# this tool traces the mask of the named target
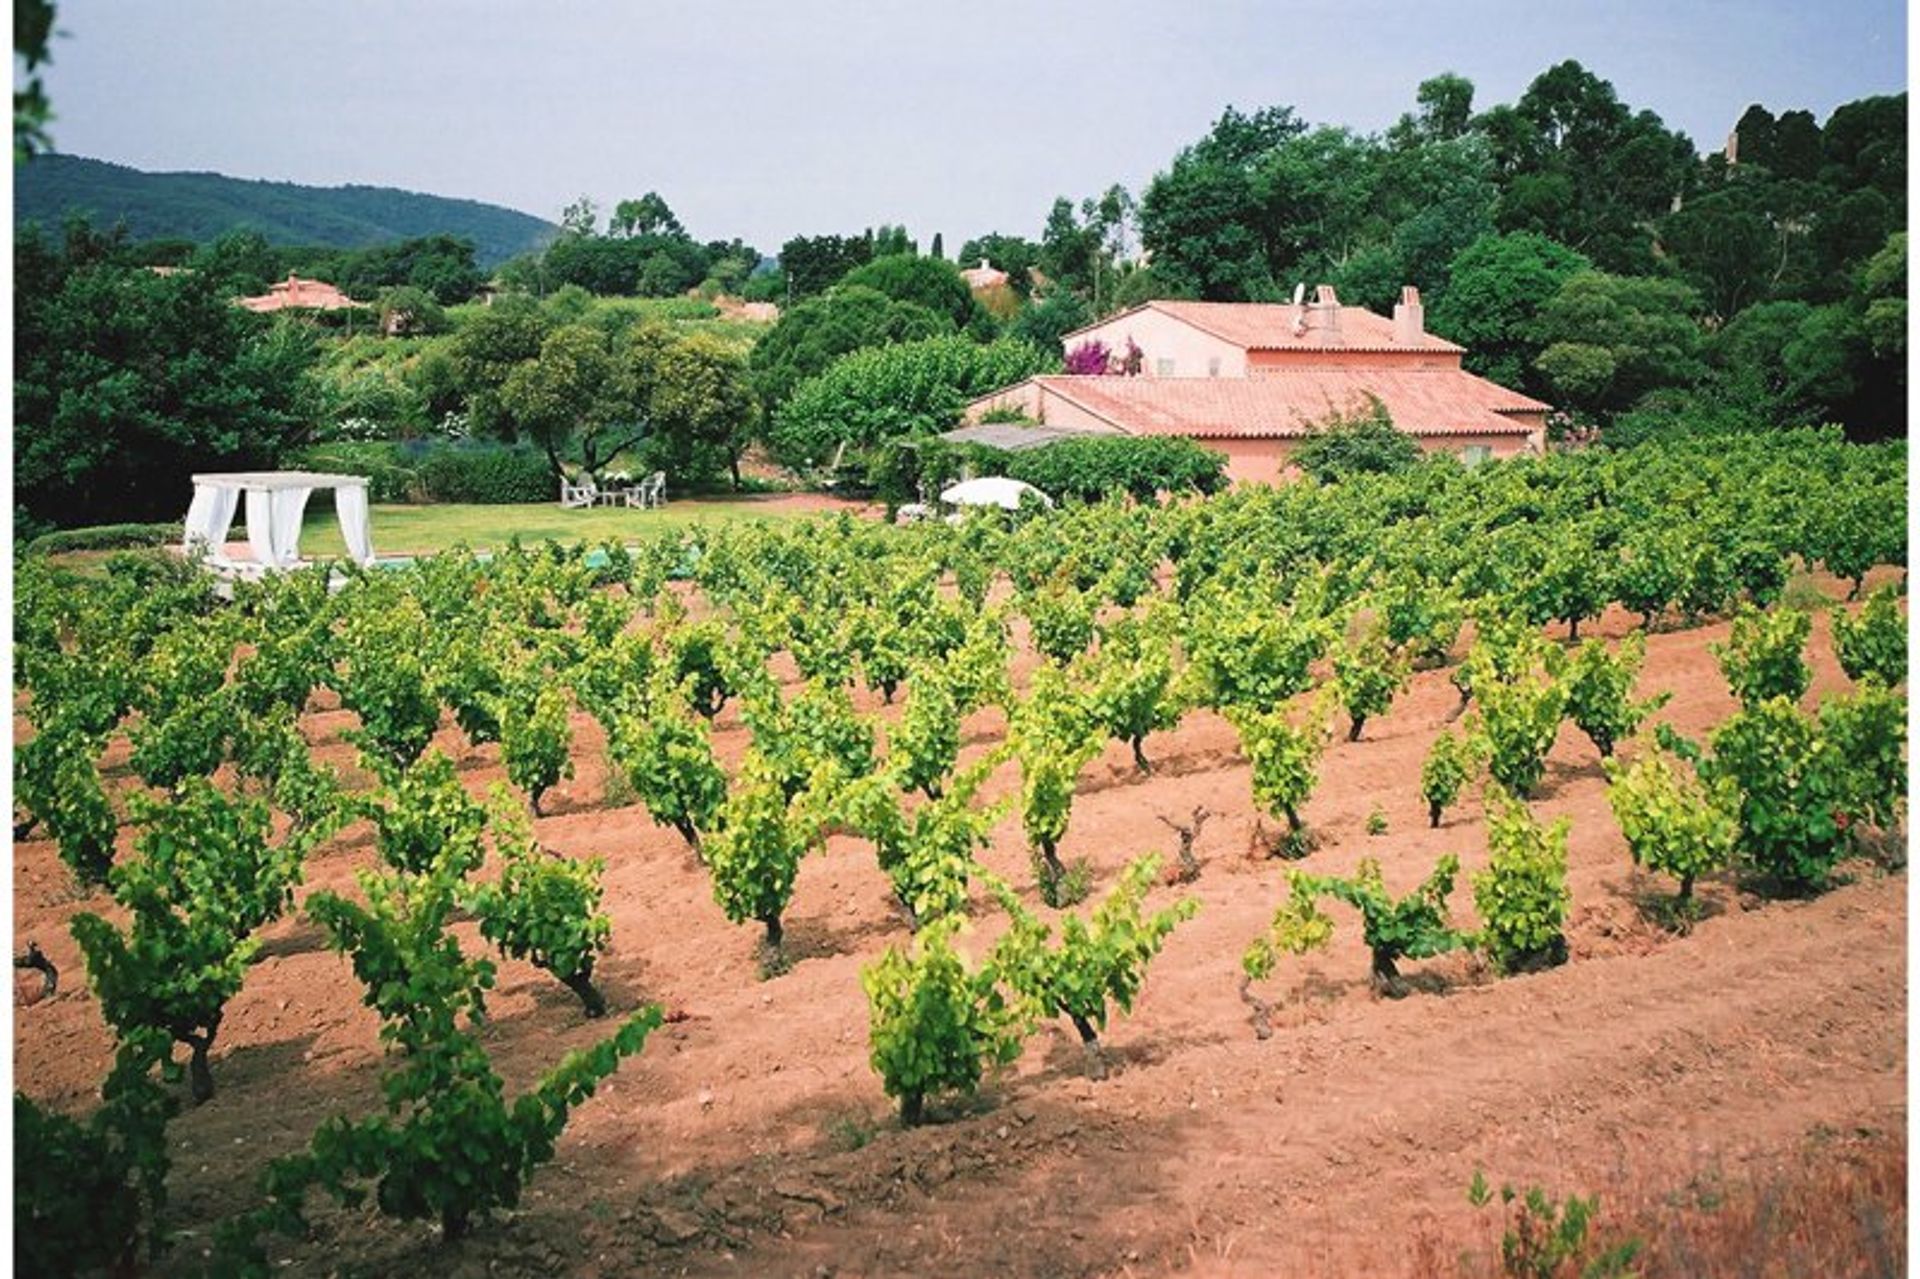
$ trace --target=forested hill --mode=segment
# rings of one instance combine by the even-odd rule
[[[354,185],[330,188],[234,178],[212,173],[153,173],[82,157],[46,154],[15,166],[15,225],[33,220],[52,230],[69,211],[83,211],[102,229],[123,218],[133,239],[181,238],[203,244],[232,229],[251,228],[275,243],[353,248],[445,233],[473,241],[482,270],[541,245],[558,231],[554,225],[522,212],[473,200],[434,196],[390,188]]]

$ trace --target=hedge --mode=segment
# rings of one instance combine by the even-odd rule
[[[557,499],[558,491],[546,456],[530,448],[472,442],[408,441],[404,442],[341,443],[318,446],[303,452],[292,464],[311,469],[369,477],[370,499],[377,503],[420,503],[443,502],[482,504],[531,503]]]
[[[23,546],[23,554],[42,555],[81,551],[117,550],[158,547],[179,542],[183,536],[183,523],[126,523],[86,527],[57,531],[34,538]]]
[[[424,454],[415,470],[416,482],[428,501],[486,504],[530,503],[558,499],[558,488],[546,456],[533,450],[523,448],[440,446]]]

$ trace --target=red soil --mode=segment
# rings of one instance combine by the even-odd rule
[[[1254,824],[1247,769],[1223,720],[1201,712],[1146,745],[1157,771],[1141,779],[1120,744],[1087,768],[1061,855],[1092,863],[1096,901],[1131,857],[1174,847],[1158,817],[1215,812],[1197,844],[1204,874],[1183,890],[1202,905],[1156,960],[1134,1013],[1108,1029],[1112,1078],[1093,1083],[1066,1023],[1043,1027],[1017,1065],[942,1123],[902,1131],[870,1067],[859,968],[907,935],[866,845],[842,838],[804,865],[788,919],[790,971],[756,979],[757,929],[727,925],[687,848],[637,807],[606,808],[599,730],[579,720],[578,776],[549,795],[539,837],[562,853],[605,857],[614,947],[600,969],[614,1011],[657,1000],[671,1019],[579,1113],[521,1205],[449,1249],[426,1226],[322,1208],[313,1240],[273,1242],[287,1274],[585,1275],[972,1275],[1492,1273],[1499,1207],[1475,1211],[1464,1196],[1474,1172],[1563,1195],[1600,1193],[1613,1226],[1651,1240],[1656,1273],[1707,1273],[1699,1231],[1676,1221],[1718,1193],[1740,1210],[1722,1245],[1822,1260],[1798,1273],[1881,1273],[1867,1244],[1866,1209],[1787,1219],[1817,1253],[1772,1248],[1764,1227],[1781,1187],[1858,1186],[1895,1258],[1904,1257],[1906,878],[1860,862],[1843,885],[1809,902],[1760,901],[1723,878],[1700,885],[1709,916],[1684,937],[1661,930],[1643,911],[1674,888],[1634,870],[1607,805],[1595,750],[1574,728],[1563,730],[1534,810],[1571,819],[1569,964],[1537,975],[1497,980],[1461,956],[1405,966],[1417,992],[1396,1002],[1372,995],[1357,923],[1338,906],[1331,950],[1279,966],[1273,1037],[1257,1042],[1237,992],[1239,956],[1282,897],[1286,864],[1247,857]],[[257,1172],[335,1113],[365,1114],[379,1105],[376,1024],[345,961],[327,951],[320,929],[297,915],[269,929],[263,957],[230,1007],[212,1063],[219,1095],[174,1121],[173,1220],[185,1233],[163,1270],[190,1268],[220,1216],[250,1206]],[[1353,745],[1338,733],[1305,816],[1323,841],[1306,866],[1338,874],[1375,855],[1396,893],[1417,883],[1445,851],[1464,863],[1455,914],[1472,920],[1467,876],[1487,860],[1477,794],[1430,831],[1416,781],[1421,760],[1458,700],[1443,672],[1428,672]],[[50,844],[16,846],[15,948],[35,939],[63,972],[58,996],[15,1013],[17,1086],[70,1111],[91,1106],[111,1049],[65,922],[106,899],[78,899]],[[605,1033],[549,975],[503,960],[486,1039],[511,1088]],[[1642,692],[1674,692],[1661,717],[1699,736],[1733,709],[1708,647],[1721,625],[1653,636]],[[372,862],[369,831],[356,827],[310,862],[306,889],[353,891],[353,873]],[[1017,815],[1006,817],[985,862],[1015,884],[1032,883]],[[503,778],[494,747],[471,755],[450,729],[440,739],[476,790]],[[308,728],[324,759],[345,764],[348,713],[315,712]],[[1813,643],[1816,696],[1846,688],[1821,619]],[[998,913],[982,907],[964,945],[978,956],[999,930]],[[730,707],[719,719],[722,758],[736,758],[746,736]],[[997,712],[972,726],[974,752],[999,734]],[[1016,791],[1011,764],[993,780],[989,800]],[[1389,833],[1365,834],[1377,807]]]

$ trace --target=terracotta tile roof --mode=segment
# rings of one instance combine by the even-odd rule
[[[1412,344],[1397,341],[1392,320],[1357,306],[1340,305],[1337,330],[1326,326],[1324,315],[1311,306],[1306,307],[1307,328],[1296,336],[1295,329],[1300,310],[1289,304],[1253,303],[1222,303],[1168,300],[1155,300],[1065,335],[1063,341],[1150,308],[1247,350],[1335,350],[1377,352],[1417,351],[1459,353],[1465,349],[1426,331]]]
[[[333,285],[323,281],[302,278],[290,274],[287,280],[270,285],[268,294],[237,299],[239,305],[256,313],[298,308],[331,310],[359,305]]]
[[[1355,369],[1273,373],[1242,379],[1150,378],[1053,375],[1033,378],[1047,393],[1058,395],[1127,433],[1202,438],[1295,438],[1336,412],[1365,411],[1370,393],[1382,401],[1396,426],[1415,435],[1528,434],[1535,426],[1505,414],[1546,412],[1550,407],[1470,374],[1454,369],[1389,371]],[[1000,398],[1002,391],[979,402]]]
[[[1155,301],[1147,305],[1244,348],[1252,350],[1332,349],[1363,351],[1417,350],[1457,352],[1464,349],[1428,332],[1412,344],[1397,341],[1392,320],[1357,306],[1340,305],[1337,328],[1327,328],[1320,312],[1306,307],[1307,326],[1303,334],[1294,333],[1299,310],[1286,304]]]
[[[1009,279],[1008,273],[991,266],[988,260],[982,258],[978,267],[961,270],[960,274],[971,290],[981,290],[997,287],[1008,283]]]

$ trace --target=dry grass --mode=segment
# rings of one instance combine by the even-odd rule
[[[1629,1183],[1598,1190],[1601,1205],[1585,1245],[1550,1273],[1553,1279],[1581,1279],[1588,1275],[1636,1276],[1640,1279],[1888,1279],[1906,1274],[1906,1149],[1903,1135],[1814,1136],[1797,1164],[1735,1178],[1701,1175],[1677,1187]],[[1501,1257],[1502,1210],[1497,1197],[1485,1210],[1485,1234],[1475,1239],[1450,1238],[1428,1225],[1408,1243],[1402,1274],[1479,1279],[1505,1275],[1545,1279],[1549,1271],[1503,1268]],[[1632,1259],[1619,1269],[1590,1269],[1600,1257],[1634,1243]]]

